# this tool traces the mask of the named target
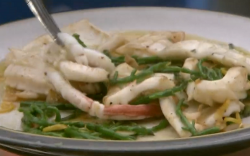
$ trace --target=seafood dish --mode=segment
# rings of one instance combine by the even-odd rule
[[[21,48],[9,48],[9,52],[0,64],[0,74],[1,78],[0,89],[1,100],[0,111],[0,126],[11,129],[39,135],[68,138],[99,140],[126,140],[130,141],[151,140],[165,140],[173,138],[184,138],[221,133],[244,128],[243,118],[250,116],[249,89],[250,57],[243,49],[236,46],[232,43],[226,43],[215,41],[192,35],[182,31],[123,31],[105,32],[85,19],[62,28],[62,32],[57,35],[65,46],[57,45],[49,35],[42,35]]]

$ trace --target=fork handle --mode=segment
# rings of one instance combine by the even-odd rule
[[[42,0],[25,0],[28,6],[33,13],[42,24],[45,29],[49,32],[55,42],[60,45],[64,45],[63,44],[58,37],[57,34],[61,32],[57,25],[56,25],[54,20],[48,12],[47,10],[41,1]]]

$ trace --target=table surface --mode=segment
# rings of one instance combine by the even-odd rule
[[[246,149],[235,153],[224,155],[222,156],[249,156],[250,154],[250,148],[248,149]],[[17,155],[6,151],[0,150],[0,156],[19,156]]]
[[[192,8],[208,10],[223,12],[230,13],[250,17],[250,0],[176,0],[133,0],[107,0],[103,1],[97,0],[59,0],[61,1],[55,0],[42,0],[48,9],[50,13],[53,13],[69,11],[82,9],[97,8],[109,7],[126,6],[158,6],[179,7]],[[30,12],[25,3],[24,0],[14,1],[0,0],[0,14],[5,16],[1,16],[0,20],[0,24],[23,19],[33,17],[32,13]],[[250,156],[250,148],[233,154],[225,155],[228,156]],[[6,152],[0,150],[0,156],[17,156],[17,155]]]

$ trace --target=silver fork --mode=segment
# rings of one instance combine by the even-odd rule
[[[63,46],[63,45],[62,41],[58,38],[57,34],[61,32],[59,28],[52,17],[51,16],[48,12],[47,10],[41,1],[42,0],[25,0],[28,6],[33,13],[46,30],[47,30],[53,39],[56,43]]]

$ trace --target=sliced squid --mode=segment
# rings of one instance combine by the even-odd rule
[[[205,126],[209,128],[209,127],[218,126],[224,126],[222,125],[226,123],[223,121],[223,117],[228,117],[233,114],[237,112],[239,112],[243,110],[244,108],[244,104],[241,102],[237,100],[230,100],[225,102],[224,103],[224,104],[218,107],[219,106],[209,107],[205,108],[200,111],[201,115],[202,114],[197,120],[198,123]]]
[[[27,67],[18,65],[14,65],[12,64],[8,66],[4,73],[4,75],[6,79],[5,83],[9,86],[20,90],[28,91],[36,93],[48,95],[49,90],[53,88],[47,80],[45,76],[45,73],[37,69],[31,67]]]
[[[123,63],[119,65],[115,68],[115,69],[111,74],[110,76],[113,77],[116,72],[118,72],[118,78],[126,77],[129,76],[134,69],[134,68],[127,64],[128,63]]]
[[[108,80],[108,72],[105,70],[101,68],[94,68],[87,66],[79,64],[72,62],[66,61],[64,61],[60,63],[60,70],[68,80],[72,80],[76,81],[93,83],[98,82],[102,82]]]
[[[128,106],[126,105],[106,106],[96,101],[94,101],[86,96],[84,94],[77,90],[68,83],[58,71],[55,70],[51,68],[47,70],[47,76],[49,80],[53,85],[58,93],[60,93],[64,99],[68,101],[81,110],[89,113],[90,115],[95,116],[99,118],[105,119],[124,120],[137,120],[146,118],[154,116],[158,116],[162,114],[159,105],[139,105],[135,106],[131,105]]]
[[[127,42],[124,38],[125,37],[123,37],[119,35],[111,35],[108,40],[99,46],[97,50],[103,52],[105,50],[107,50],[111,52],[116,50],[117,48],[121,46]]]
[[[87,61],[88,62],[77,62],[85,65],[89,65],[88,64],[93,67],[97,67],[102,68],[110,72],[112,72],[115,68],[114,64],[111,61],[106,55],[98,51],[91,49],[85,48],[80,45],[75,38],[70,35],[66,33],[59,33],[58,36],[62,41],[65,45],[68,50],[72,53],[76,60],[79,57],[85,57],[86,55]]]
[[[197,68],[198,59],[194,58],[187,58],[184,63],[183,65],[183,69],[184,68],[192,70],[196,70]],[[181,71],[180,75],[181,75],[183,79],[188,80],[190,79],[190,74],[186,73],[182,73]]]
[[[9,48],[9,52],[5,57],[4,61],[9,65],[9,64],[18,62],[18,60],[20,60],[22,58],[26,56],[26,55],[21,49],[13,48]]]
[[[5,59],[5,61],[9,64],[13,63],[16,64],[28,66],[36,68],[41,70],[44,68],[45,64],[44,60],[43,62],[44,54],[47,49],[48,44],[53,41],[51,37],[48,35],[44,35],[42,36],[41,36],[32,41],[22,48],[19,49],[15,48],[10,48],[10,53],[8,53]]]
[[[195,82],[190,82],[187,88],[188,99],[191,100],[193,99],[199,102],[207,105],[212,106],[216,103],[222,103],[228,99],[231,100],[237,100],[246,98],[247,94],[246,90],[247,91],[250,87],[250,85],[248,82],[248,73],[246,68],[242,67],[233,67],[228,70],[226,74],[222,79],[213,81],[203,80],[197,83]]]
[[[165,98],[161,98],[160,100],[160,104],[162,111],[164,115],[171,125],[173,127],[180,137],[184,138],[186,137],[190,137],[191,135],[191,133],[187,131],[183,130],[183,126],[184,128],[185,126],[182,122],[178,115],[176,113],[176,108],[177,104],[173,97],[167,97]]]
[[[154,92],[159,91],[160,91],[174,87],[174,83],[173,82],[174,78],[174,74],[158,73],[155,74],[151,76],[153,77],[147,79],[142,82],[138,84],[134,82],[126,84],[113,86],[110,88],[107,94],[104,98],[104,104],[107,105],[123,104],[127,104],[136,97],[140,95]],[[117,70],[118,73],[118,78],[122,78],[130,75],[134,68],[125,63],[118,65],[114,71],[112,72],[111,77],[112,77]],[[139,72],[141,71],[136,71]]]
[[[138,38],[133,40],[122,46],[117,49],[116,50],[117,53],[125,55],[126,54],[130,55],[147,56],[158,55],[159,51],[160,52],[167,47],[171,46],[174,43],[181,41],[185,39],[185,33],[183,32],[153,32],[144,35]]]
[[[117,92],[112,95],[106,96],[104,99],[104,103],[105,105],[120,104],[128,104],[128,103],[139,95],[146,91],[150,91],[151,90],[156,91],[160,91],[174,87],[174,83],[166,77],[162,76],[162,77],[157,76],[159,77],[153,77],[149,78],[138,84],[134,83],[132,83],[121,90]]]
[[[32,41],[22,48],[23,51],[27,53],[29,52],[33,52],[42,51],[46,48],[46,45],[54,41],[53,40],[49,35],[43,35],[39,37]]]
[[[8,64],[6,65],[14,64],[22,66],[26,66],[34,68],[37,68],[39,70],[43,70],[46,65],[46,64],[43,60],[45,50],[43,51],[38,49],[34,51],[27,51],[20,49],[11,48],[10,51],[10,53],[6,56],[5,61]]]
[[[177,114],[176,111],[179,100],[180,99],[184,99],[186,98],[186,94],[184,93],[178,93],[173,96],[162,98],[160,98],[160,103],[161,109],[165,117],[181,138],[184,138],[192,136],[190,132],[183,129],[183,127],[186,127],[183,123],[180,118]],[[197,131],[201,131],[205,129],[206,127],[203,125],[197,122],[197,120],[201,115],[202,117],[201,112],[198,112],[197,109],[199,105],[197,102],[192,102],[194,101],[187,103],[188,105],[188,107],[182,110],[182,111],[185,116],[190,122],[195,121],[195,127]]]
[[[112,78],[117,71],[118,73],[118,78],[121,78],[129,76],[134,69],[134,68],[127,64],[128,63],[123,63],[119,65],[115,68],[115,70],[110,74],[110,78]],[[131,84],[129,83],[127,84],[123,84],[111,86],[108,88],[108,92],[106,96],[107,97],[121,90],[125,87]],[[137,72],[139,72],[138,70]]]
[[[166,73],[156,73],[152,76],[155,77],[164,77],[172,81],[174,81],[175,77],[174,74]]]
[[[35,99],[39,98],[39,94],[38,94],[34,92],[28,91],[24,90],[26,91],[18,92],[17,91],[16,95],[18,98],[25,99]]]
[[[5,60],[8,64],[14,63],[17,64],[25,65],[34,67],[35,66],[39,66],[44,65],[43,58],[45,50],[46,52],[47,46],[48,44],[53,41],[49,35],[44,35],[37,38],[33,41],[29,43],[25,46],[22,48],[16,49],[18,48],[9,48],[10,52],[6,55]]]
[[[166,48],[157,54],[159,57],[171,59],[176,60],[176,59],[181,60],[185,59],[190,57],[198,59],[207,58],[214,61],[218,62],[226,66],[243,66],[247,68],[249,74],[250,72],[250,58],[241,53],[235,49],[230,49],[229,45],[217,44],[206,41],[190,40],[184,40],[186,41],[181,41],[174,44]]]
[[[64,48],[60,46],[55,43],[51,43],[49,44],[48,44],[47,48],[44,53],[43,61],[47,63],[45,64],[49,64],[58,68],[61,62],[64,61],[74,61],[74,57],[71,54],[67,53],[67,52]],[[79,57],[78,60],[79,60],[83,58]],[[86,60],[87,62],[87,59]]]
[[[80,39],[90,48],[93,49],[97,49],[99,46],[100,45],[106,42],[109,38],[109,34],[99,29],[88,21],[89,20],[82,20],[75,23],[73,23],[62,29],[64,33],[65,32],[71,34],[72,34],[76,33],[80,35]]]

